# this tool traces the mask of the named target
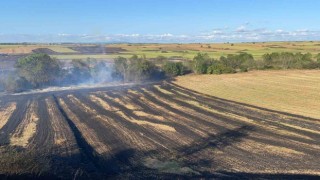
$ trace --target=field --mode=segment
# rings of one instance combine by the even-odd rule
[[[274,110],[232,101],[204,94],[185,88],[186,77],[195,82],[192,76],[187,76],[172,82],[168,81],[164,82],[103,88],[59,91],[30,94],[0,96],[0,173],[4,177],[8,175],[12,177],[70,178],[160,178],[245,178],[315,178],[320,175],[320,119],[315,110],[318,106],[312,108],[313,116],[303,116]],[[316,83],[308,82],[306,97],[314,96],[309,91],[317,91]],[[263,77],[267,80],[274,72],[260,74],[253,72],[258,79]],[[223,76],[204,77],[204,81],[211,82],[211,79],[228,78]],[[317,81],[317,75],[310,73],[306,80]],[[215,95],[210,93],[215,87],[210,83],[206,88],[211,90],[204,93]],[[270,88],[276,88],[276,82],[268,81]],[[196,83],[191,88],[203,92],[203,86],[196,88]],[[306,108],[301,107],[299,112],[305,112]],[[300,93],[299,98],[305,98]],[[279,101],[273,98],[274,103]],[[227,94],[232,91],[227,89]]]
[[[223,55],[245,52],[252,54],[257,59],[261,59],[261,56],[266,53],[277,52],[299,52],[304,53],[309,52],[314,55],[318,54],[320,51],[320,42],[315,41],[313,42],[274,42],[240,43],[225,43],[203,44],[116,44],[98,45],[86,44],[78,45],[72,44],[50,45],[0,45],[0,53],[9,54],[28,54],[39,48],[45,49],[49,49],[49,54],[59,59],[85,59],[89,57],[99,59],[110,59],[119,56],[129,57],[136,54],[141,56],[144,55],[148,58],[155,58],[159,56],[164,56],[170,58],[175,58],[192,59],[198,52],[208,53],[211,57],[218,58]]]
[[[201,93],[234,101],[245,103],[275,110],[279,110],[290,113],[320,119],[320,82],[320,70],[289,70],[287,71],[255,71],[247,73],[214,76],[210,75],[194,75],[178,77],[174,83],[178,85],[183,86]]]

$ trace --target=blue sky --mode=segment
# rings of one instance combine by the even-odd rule
[[[227,42],[260,41],[305,40],[320,40],[320,0],[314,0],[157,0],[89,0],[85,1],[73,0],[9,0],[0,2],[0,42],[64,42],[68,41],[79,42],[201,42]]]

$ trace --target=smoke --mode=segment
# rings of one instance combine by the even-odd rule
[[[83,88],[86,87],[99,87],[117,83],[118,85],[127,81],[124,76],[115,65],[116,63],[105,60],[98,60],[89,58],[85,60],[59,60],[52,58],[50,59],[46,59],[46,64],[42,64],[44,61],[37,61],[42,69],[38,70],[34,70],[31,65],[14,66],[16,65],[10,63],[10,66],[5,66],[0,64],[0,92],[5,91],[10,93],[29,92],[33,92],[45,89],[52,89],[55,91],[61,89],[73,89],[79,87]],[[155,80],[154,77],[160,77],[161,73],[152,62],[137,57],[131,61],[135,63],[130,64],[130,71],[124,72],[129,80],[131,82],[135,81],[134,83],[151,80]],[[107,50],[101,45],[100,48],[106,53]],[[18,59],[13,62],[20,62]],[[83,47],[85,51],[87,47]],[[20,68],[25,67],[27,68]]]
[[[112,63],[100,62],[96,64],[91,68],[90,73],[90,77],[87,81],[86,79],[81,80],[80,78],[80,84],[95,84],[108,83],[116,81],[116,80],[112,75],[114,70],[113,69],[113,65]]]
[[[75,60],[71,61],[65,60],[59,60],[60,72],[61,73],[57,73],[55,79],[42,84],[38,87],[32,87],[31,83],[27,81],[17,73],[17,69],[14,68],[14,64],[10,65],[10,67],[0,66],[0,93],[3,92],[13,93],[28,92],[49,91],[53,90],[54,91],[61,90],[82,88],[91,87],[98,87],[105,86],[116,83],[120,82],[121,79],[114,76],[114,69],[113,62],[109,62],[104,60],[86,59],[88,60]]]
[[[103,61],[103,60],[88,59],[86,60],[73,60],[70,62],[65,63],[61,63],[63,71],[62,70],[61,78],[58,80],[59,84],[64,86],[69,85],[87,85],[102,84],[114,82],[119,81],[119,79],[118,79],[113,76],[114,70],[113,63]]]

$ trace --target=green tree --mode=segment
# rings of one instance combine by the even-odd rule
[[[211,63],[211,59],[207,53],[203,54],[204,53],[199,53],[194,57],[193,62],[193,69],[195,73],[199,74],[203,74],[207,73],[207,69]]]
[[[316,59],[319,64],[320,62],[320,54],[319,52],[316,56]]]
[[[118,56],[120,57],[115,58],[114,63],[114,68],[116,75],[121,76],[125,82],[127,76],[125,75],[127,75],[128,67],[128,60],[126,58],[122,57]]]
[[[26,57],[19,59],[17,63],[16,62],[16,67],[19,75],[25,79],[32,84],[33,87],[38,87],[52,82],[58,78],[59,78],[60,72],[61,69],[57,60],[53,58],[46,54],[33,54]]]
[[[148,60],[144,57],[140,58],[136,55],[135,55],[128,59],[121,57],[116,58],[114,61],[114,67],[116,74],[117,74],[122,77],[124,81],[139,81],[145,79],[151,78],[152,74],[156,71],[156,67],[155,64]]]
[[[72,60],[71,65],[72,63],[72,75],[75,82],[83,82],[90,79],[91,77],[91,71],[90,62],[88,59],[87,61],[81,60]]]
[[[166,62],[163,66],[163,69],[167,75],[172,76],[176,76],[183,75],[185,70],[185,68],[183,64],[181,63],[183,62],[168,62],[170,61]]]
[[[151,77],[156,68],[154,64],[150,61],[148,60],[144,57],[139,58],[138,56],[134,55],[129,60],[128,67],[128,71],[129,77],[128,75],[127,80],[132,81],[138,81],[147,79]]]
[[[247,53],[240,53],[238,56],[240,62],[240,66],[238,67],[242,70],[240,71],[248,71],[248,69],[253,68],[254,68],[256,64],[255,63],[254,57],[251,54]]]
[[[221,74],[234,73],[236,72],[233,68],[225,66],[225,65],[218,61],[214,61],[212,64],[212,65],[209,66],[207,70],[207,74]]]

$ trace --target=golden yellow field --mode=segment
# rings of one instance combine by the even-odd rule
[[[192,75],[177,77],[174,83],[181,86],[191,89],[198,92],[226,99],[249,104],[274,110],[286,112],[319,119],[320,117],[320,70],[291,70],[289,71],[255,71],[247,73],[216,75]]]
[[[47,48],[53,51],[60,53],[72,53],[76,52],[66,46],[58,45],[0,45],[0,53],[9,54],[25,54],[32,53],[32,51],[37,49],[40,48]]]
[[[105,59],[111,59],[118,56],[129,57],[133,55],[144,56],[148,58],[155,58],[159,56],[169,57],[167,58],[177,57],[191,60],[198,53],[208,53],[211,57],[216,58],[230,54],[237,54],[245,52],[253,55],[255,59],[260,60],[263,54],[268,53],[277,52],[310,53],[315,57],[320,51],[320,41],[313,41],[295,42],[278,42],[234,43],[215,43],[205,44],[207,43],[179,44],[175,43],[169,44],[107,44],[104,46],[106,50],[114,48],[120,48],[120,50],[109,53],[98,52],[94,51],[89,53],[87,52],[82,52],[71,49],[80,45],[72,44],[46,45],[47,44],[29,45],[0,45],[0,53],[9,54],[27,54],[39,48],[47,48],[58,53],[59,54],[52,54],[53,57],[60,59],[84,59],[88,58]],[[92,44],[82,44],[81,48],[96,46]],[[98,49],[102,49],[100,44]]]

